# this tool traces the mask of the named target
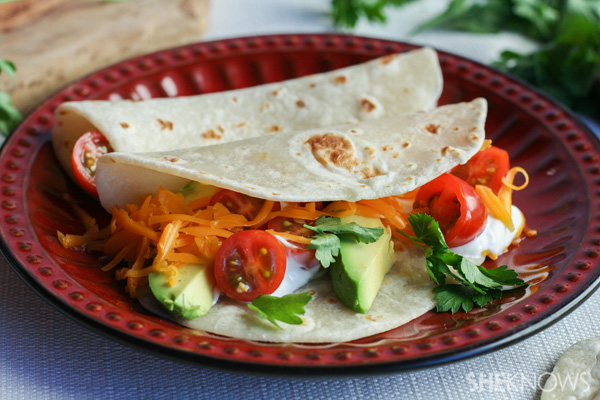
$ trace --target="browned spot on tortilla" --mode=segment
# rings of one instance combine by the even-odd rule
[[[392,157],[395,159],[399,157],[399,153],[395,153]]]
[[[256,188],[248,185],[246,185],[244,186],[252,190],[256,190]]]
[[[296,153],[297,156],[301,156],[301,153]]]
[[[320,135],[315,135],[306,140],[305,144],[309,145],[315,159],[325,166],[332,165],[350,170],[354,166],[358,165],[358,160],[354,149],[351,142],[344,138],[331,133]]]
[[[454,131],[458,131],[459,129],[459,127],[454,127],[453,129]]]
[[[236,128],[240,128],[245,126],[246,124],[246,122],[240,122],[242,123],[234,124],[233,127]]]
[[[382,64],[382,65],[390,63],[390,62],[399,55],[395,54],[390,54],[392,55],[387,55],[382,57],[380,60],[380,64]]]
[[[110,163],[116,163],[116,160],[112,158],[110,158],[108,159],[112,162]]]
[[[277,125],[273,125],[267,129],[266,132],[269,133],[275,133],[280,131],[283,129],[279,126]]]
[[[345,84],[347,82],[347,78],[345,76],[341,75],[333,78],[333,81],[338,84]]]
[[[232,97],[232,101],[235,102],[239,101],[238,100],[237,97],[233,96],[235,97]]]
[[[361,101],[361,106],[364,111],[369,112],[370,112],[375,109],[375,105],[370,101],[368,99],[364,99],[364,97]]]
[[[316,84],[314,83],[312,83],[308,86],[311,88],[315,88],[316,86]]]
[[[264,111],[270,108],[270,104],[268,103],[266,103],[262,106],[261,111]]]
[[[275,192],[272,192],[272,195],[277,196],[281,195],[280,194]]]
[[[376,322],[377,320],[373,315],[369,314],[370,315],[366,315],[365,318],[366,319],[370,321]]]
[[[382,151],[386,152],[392,150],[393,148],[393,146],[387,145],[386,145],[382,147]]]
[[[350,130],[351,133],[358,133],[358,131],[354,129]]]
[[[273,92],[272,90],[272,95],[275,96],[276,96],[280,93],[279,92],[278,90],[274,90]]]
[[[362,175],[363,179],[368,179],[373,177],[378,176],[382,174],[380,170],[376,168],[368,167],[367,167],[362,170]],[[366,187],[365,185],[361,185],[361,187]]]
[[[329,296],[331,297],[328,297],[326,301],[330,304],[336,304],[338,302],[336,298]]]
[[[212,129],[210,129],[200,135],[204,138],[207,139],[221,139],[222,136],[220,135]]]
[[[303,108],[305,107],[305,103],[301,100],[297,100],[299,101],[296,101],[296,106],[299,108]]]
[[[120,125],[122,128],[126,128],[125,129],[130,127],[130,125],[129,124],[125,122],[121,122]]]
[[[450,149],[450,147],[446,146],[442,148],[440,152],[441,152],[441,154],[445,156],[448,152]]]
[[[440,158],[438,158],[434,161],[439,162],[443,160]]]
[[[427,124],[429,125],[425,126],[425,130],[432,134],[437,134],[439,130],[440,126],[441,125],[433,124]]]
[[[408,142],[404,142],[402,145],[403,148],[408,148],[410,145],[410,143]]]
[[[165,121],[161,119],[157,119],[158,123],[159,122],[161,129],[162,130],[173,130],[173,123],[170,121]]]
[[[405,180],[410,181],[414,179],[412,178],[414,177],[410,176],[405,178],[407,179]]]
[[[217,128],[218,128],[218,130],[222,133],[226,132],[225,131],[224,127],[220,124],[219,124]]]
[[[170,158],[168,157],[163,157],[164,160],[171,162],[176,162],[180,160],[179,158],[175,157]]]
[[[365,188],[368,186],[363,184],[361,185],[360,186],[360,187]]]
[[[471,135],[471,140],[473,141],[477,141],[479,140],[479,136],[474,134]]]
[[[402,89],[403,93],[407,94],[411,92],[410,91],[408,88],[404,88]]]
[[[62,116],[62,115],[66,115],[68,113],[66,111],[62,110],[61,110],[58,114]]]

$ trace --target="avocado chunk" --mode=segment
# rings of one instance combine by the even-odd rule
[[[214,186],[210,185],[206,185],[195,181],[191,181],[183,187],[180,191],[184,196],[184,200],[186,203],[207,197],[212,196],[219,190]]]
[[[340,237],[341,245],[339,255],[329,269],[333,288],[340,301],[349,308],[359,313],[366,313],[371,306],[382,284],[384,277],[389,271],[395,260],[390,228],[385,228],[383,235],[376,241],[368,244],[359,242],[352,235],[344,235]],[[375,228],[384,226],[379,219],[355,216],[341,218],[343,223],[354,222],[364,227]]]
[[[170,287],[167,283],[169,276],[162,272],[154,272],[149,275],[149,284],[151,291],[156,299],[168,310],[170,314],[178,318],[191,319],[199,317],[207,313],[214,303],[216,285],[212,269],[208,266],[196,264],[190,264],[180,268],[175,284]]]

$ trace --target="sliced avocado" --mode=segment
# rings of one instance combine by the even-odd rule
[[[179,269],[179,274],[174,285],[170,286],[167,283],[169,276],[161,272],[157,272],[149,274],[149,286],[154,296],[173,316],[187,319],[191,319],[199,317],[207,313],[212,306],[214,301],[214,291],[216,283],[211,268],[203,265],[195,264],[189,264]]]
[[[359,242],[352,235],[344,235],[340,237],[341,243],[340,252],[334,263],[330,266],[329,271],[334,291],[342,303],[352,310],[361,313],[366,313],[371,306],[378,292],[384,277],[391,268],[395,260],[393,245],[391,241],[391,232],[389,228],[385,228],[383,235],[376,241],[368,244]],[[355,222],[359,225],[371,228],[384,227],[379,219],[354,216],[341,218],[343,223]]]
[[[195,181],[191,181],[183,187],[180,191],[184,196],[184,200],[186,203],[207,197],[212,196],[219,190],[214,186],[210,185],[206,185]]]

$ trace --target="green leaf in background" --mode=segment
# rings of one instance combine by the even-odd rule
[[[22,120],[22,116],[18,109],[13,105],[9,94],[5,92],[0,92],[0,134],[4,136],[8,136],[20,122]]]
[[[417,0],[331,0],[331,14],[335,25],[340,27],[353,28],[361,18],[365,18],[370,22],[375,22],[382,23],[386,22],[386,17],[383,10],[388,7],[398,7]]]
[[[22,119],[22,116],[18,109],[13,104],[10,96],[7,92],[0,91],[0,134],[6,137],[10,134],[15,127],[19,124]],[[6,60],[0,59],[0,75],[4,74],[14,79],[16,72],[16,66],[11,62]]]
[[[0,59],[0,73],[3,73],[14,79],[16,74],[16,68],[14,64],[10,61]]]

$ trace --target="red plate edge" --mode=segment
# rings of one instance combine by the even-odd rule
[[[522,339],[548,326],[573,309],[597,288],[600,271],[597,258],[600,248],[599,227],[587,218],[584,230],[572,227],[572,222],[550,228],[557,230],[575,231],[569,247],[551,256],[564,255],[541,289],[508,309],[460,328],[407,341],[398,340],[385,344],[358,342],[327,347],[296,348],[292,346],[257,344],[236,340],[194,337],[188,330],[173,331],[172,323],[165,329],[158,319],[134,312],[123,314],[119,308],[90,292],[61,268],[48,248],[49,238],[40,240],[29,218],[32,212],[28,192],[31,170],[49,140],[54,108],[63,101],[84,99],[121,88],[129,81],[140,81],[178,66],[201,63],[212,64],[217,60],[261,54],[314,53],[329,61],[323,68],[338,67],[332,60],[343,63],[359,58],[372,58],[380,55],[417,48],[413,45],[383,40],[340,35],[280,35],[231,39],[190,45],[135,58],[94,73],[68,86],[44,102],[26,118],[4,145],[0,154],[0,203],[3,213],[0,229],[4,254],[15,271],[40,295],[62,311],[99,332],[129,344],[172,358],[240,372],[315,375],[324,373],[337,375],[383,373],[438,364],[482,353]],[[600,194],[592,190],[600,184],[600,171],[595,164],[600,153],[598,141],[593,134],[568,111],[524,84],[491,68],[446,52],[439,52],[446,79],[467,83],[471,92],[486,89],[498,104],[518,105],[526,120],[531,117],[536,123],[535,129],[548,132],[565,158],[563,162],[573,161],[579,169],[570,172],[587,183],[584,191],[590,217],[600,215],[596,202]],[[466,94],[445,90],[444,101],[449,102]],[[529,144],[535,148],[549,139],[542,133],[540,143]],[[523,155],[531,150],[513,147]],[[553,159],[544,160],[553,169]],[[552,191],[551,184],[543,190]]]

